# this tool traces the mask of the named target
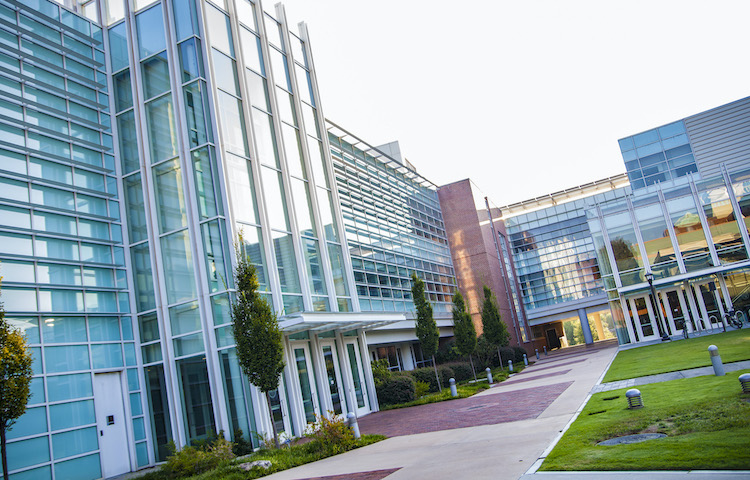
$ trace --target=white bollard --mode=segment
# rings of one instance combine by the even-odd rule
[[[714,345],[710,345],[708,348],[712,364],[714,370],[715,376],[724,376],[725,374],[724,367],[720,356],[718,351],[718,347]]]
[[[509,373],[514,373],[513,366],[512,360],[508,360],[508,363]]]
[[[359,439],[361,436],[358,425],[358,422],[356,416],[353,412],[349,412],[347,415],[347,423],[352,430],[354,435],[355,439]]]
[[[489,384],[492,385],[493,383],[493,379],[492,375],[491,370],[488,366],[485,371],[488,379]]]
[[[458,395],[455,378],[450,378],[449,381],[451,396],[453,397],[457,397]]]
[[[524,353],[523,356],[524,365],[527,366],[528,366],[528,363],[527,354]]]

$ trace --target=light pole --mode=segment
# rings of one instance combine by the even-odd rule
[[[663,324],[663,321],[656,294],[653,284],[654,274],[650,271],[645,272],[645,277],[649,284],[650,289],[652,298],[652,306],[655,307],[657,318],[657,325],[662,341],[669,341],[670,339]]]

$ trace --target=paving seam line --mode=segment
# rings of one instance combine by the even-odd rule
[[[562,437],[579,415],[593,394],[592,394],[591,389],[572,417],[547,448],[543,452],[539,458],[534,462],[524,475],[535,474],[543,462]],[[596,382],[595,386],[600,384],[615,358],[616,358],[616,353],[610,361]]]

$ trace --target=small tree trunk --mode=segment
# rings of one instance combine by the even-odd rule
[[[498,356],[500,364],[501,371],[504,367],[502,360],[501,354],[500,351],[500,347],[498,346],[497,348]]]
[[[270,396],[269,392],[265,392],[267,403],[269,410],[269,414],[274,438],[274,442],[277,449],[281,447],[280,446],[278,436],[273,415]]]
[[[0,424],[0,447],[2,459],[3,479],[8,479],[8,469],[6,449],[6,428],[4,420],[2,420],[2,424]]]
[[[438,385],[439,389],[439,392],[442,392],[441,380],[438,374],[437,366],[433,354],[432,359],[432,360]]]
[[[469,357],[472,370],[475,382],[477,381],[477,378],[475,368],[473,362],[473,358],[471,354],[470,353]]]

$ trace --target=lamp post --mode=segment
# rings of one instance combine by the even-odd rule
[[[650,289],[652,298],[652,304],[655,308],[657,317],[657,325],[662,341],[669,341],[670,339],[663,324],[663,321],[656,294],[653,284],[654,274],[650,271],[645,272],[645,277],[649,284]]]

